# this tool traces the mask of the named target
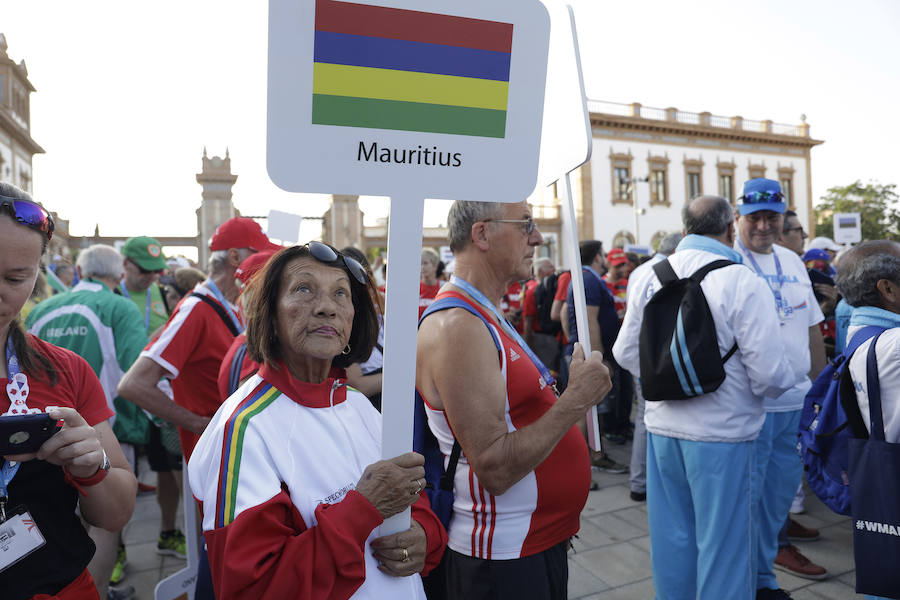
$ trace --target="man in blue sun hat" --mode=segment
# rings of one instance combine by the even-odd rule
[[[812,563],[790,544],[779,548],[779,535],[785,527],[790,506],[802,477],[802,466],[796,450],[797,430],[805,396],[811,385],[810,377],[818,375],[825,363],[824,345],[818,323],[824,319],[804,264],[795,253],[775,243],[781,234],[786,206],[779,182],[764,178],[755,178],[746,182],[737,206],[738,235],[734,246],[743,256],[745,264],[766,282],[774,298],[786,358],[800,382],[776,398],[764,397],[766,419],[756,443],[756,478],[753,486],[757,493],[754,516],[757,524],[756,556],[757,568],[757,599],[790,598],[778,585],[773,570],[775,566],[801,577],[818,580],[826,576],[825,569]],[[810,539],[816,531],[808,530]]]

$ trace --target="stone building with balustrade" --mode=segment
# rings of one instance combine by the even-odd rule
[[[753,177],[765,177],[780,181],[789,205],[810,231],[814,228],[811,170],[811,148],[823,142],[810,138],[810,128],[803,117],[799,126],[745,119],[741,116],[723,117],[706,112],[694,113],[671,108],[660,109],[631,104],[589,101],[593,144],[591,161],[573,173],[573,196],[580,239],[598,238],[608,247],[630,244],[654,248],[665,234],[682,229],[680,211],[687,199],[699,194],[714,194],[724,196],[734,203],[741,193],[743,182]],[[535,192],[532,202],[548,241],[542,253],[558,260],[559,204],[555,187]]]

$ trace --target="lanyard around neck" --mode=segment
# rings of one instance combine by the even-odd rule
[[[777,287],[772,285],[769,279],[760,267],[755,258],[750,250],[746,248],[742,241],[738,237],[738,244],[744,254],[748,257],[751,264],[756,272],[767,284],[775,299],[779,318],[782,324],[786,318],[786,303],[781,292],[784,281],[783,271],[777,253],[773,247],[772,252],[776,270],[776,279]]]
[[[546,367],[534,353],[517,332],[502,315],[499,310],[483,293],[468,282],[456,275],[451,276],[450,283],[462,289],[476,302],[492,314],[507,334],[510,337],[519,345],[529,358],[537,369],[546,384],[551,386],[555,384],[555,379]]]
[[[5,511],[4,506],[8,497],[7,486],[12,480],[18,470],[20,463],[7,461],[4,459],[2,468],[0,468],[0,508],[3,512],[3,520],[5,520]],[[6,347],[7,378],[8,384],[14,384],[13,381],[17,376],[26,377],[21,372],[13,343],[11,337],[8,337]],[[11,404],[14,399],[10,398]]]
[[[226,311],[239,333],[244,331],[243,324],[232,309],[230,303],[225,299],[224,295],[212,279],[213,278],[208,278],[205,283],[210,290]]]

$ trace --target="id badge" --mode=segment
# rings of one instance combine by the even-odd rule
[[[46,541],[33,518],[24,507],[20,507],[15,514],[0,524],[0,573],[45,545]]]

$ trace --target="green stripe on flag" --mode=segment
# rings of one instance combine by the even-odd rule
[[[506,120],[506,111],[420,103],[313,94],[312,123],[316,124],[463,135],[499,138],[505,138]]]

